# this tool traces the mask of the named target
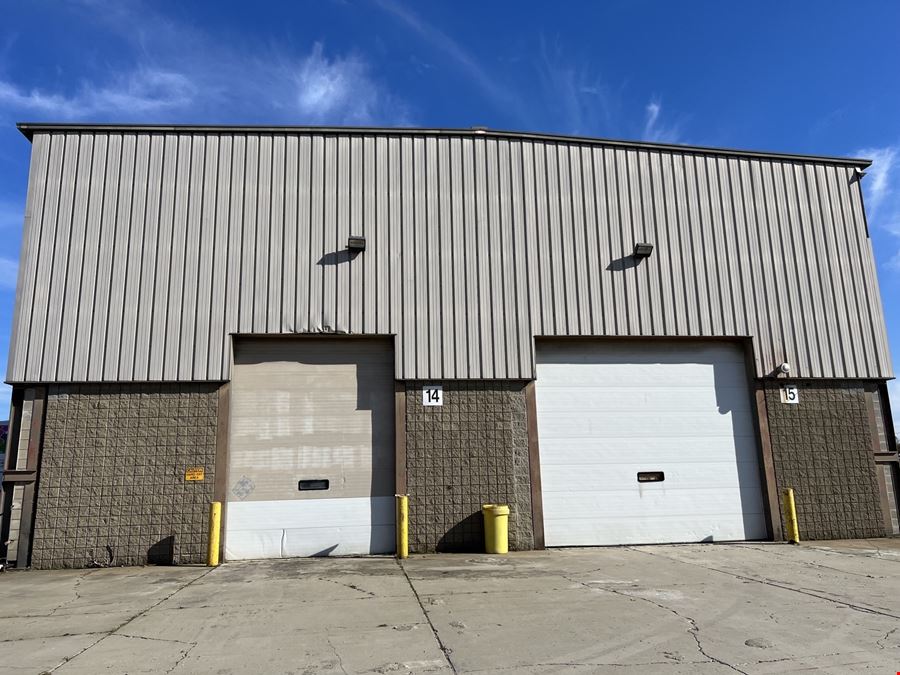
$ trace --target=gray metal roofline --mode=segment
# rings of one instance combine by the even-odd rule
[[[802,154],[661,143],[565,135],[477,128],[457,129],[387,127],[239,125],[136,124],[23,122],[16,125],[22,134],[31,141],[35,132],[48,131],[175,132],[199,133],[242,132],[261,134],[290,132],[350,135],[395,135],[463,136],[525,139],[680,152],[787,160],[857,166],[863,168],[871,165],[872,159]]]

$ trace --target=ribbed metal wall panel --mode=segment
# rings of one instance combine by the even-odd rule
[[[759,377],[786,360],[799,377],[879,378],[892,376],[880,299],[858,182],[850,165],[809,160],[529,138],[426,134],[141,130],[35,132],[8,379],[13,382],[189,380],[224,380],[230,377],[230,334],[340,333],[396,336],[397,378],[532,378],[534,336],[751,336]],[[637,265],[629,256],[635,241],[654,243],[653,256]],[[366,235],[369,249],[356,257],[343,249],[350,234]]]

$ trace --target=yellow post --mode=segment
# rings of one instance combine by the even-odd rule
[[[500,554],[508,554],[508,520],[510,509],[508,505],[498,504],[484,504],[482,510],[484,519],[485,539],[485,549],[487,553]]]
[[[793,543],[800,543],[800,536],[793,489],[789,488],[785,488],[782,492],[782,498],[786,529],[786,536],[788,540]]]
[[[409,529],[408,516],[408,495],[400,495],[396,495],[397,511],[396,518],[397,536],[396,549],[398,558],[403,559],[408,558],[408,533]]]
[[[221,519],[221,502],[212,502],[210,508],[210,520],[208,553],[207,560],[207,565],[211,567],[219,566],[220,531]]]

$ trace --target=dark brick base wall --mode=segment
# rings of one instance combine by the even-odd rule
[[[484,543],[481,507],[482,503],[505,503],[510,505],[510,550],[529,550],[533,545],[525,392],[525,383],[517,381],[428,381],[443,386],[443,406],[425,407],[422,403],[422,382],[408,382],[406,386],[407,479],[410,498],[410,550],[417,553],[436,551],[482,551]]]
[[[817,381],[813,382],[791,382],[799,387],[800,403],[796,405],[780,403],[780,389],[786,382],[766,382],[765,391],[769,428],[778,489],[789,487],[794,489],[801,538],[810,540],[877,537],[886,535],[873,453],[873,440],[866,398],[866,384],[861,382]]]
[[[204,563],[208,536],[208,510],[214,486],[218,385],[186,383],[130,385],[50,385],[49,390],[35,519],[32,562],[34,568],[86,567],[94,560],[107,563],[111,554],[113,565],[139,565],[149,563]],[[186,467],[204,466],[205,481],[185,481]]]

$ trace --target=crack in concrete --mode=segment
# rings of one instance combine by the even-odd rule
[[[797,560],[786,555],[769,550],[753,546],[743,545],[741,548],[762,552],[768,555],[772,555],[779,558],[791,560],[801,565],[819,569],[824,569],[848,575],[871,579],[885,579],[885,575],[873,575],[843,570],[831,566],[804,560]]]
[[[197,643],[186,643],[191,645],[187,649],[181,651],[181,655],[172,667],[165,671],[165,675],[169,675],[171,673],[186,659],[189,654],[197,645]]]
[[[72,598],[54,607],[46,616],[53,616],[57,611],[81,599],[79,588],[82,582],[93,570],[87,570],[75,579],[75,582],[72,588],[73,596]]]
[[[344,675],[348,675],[348,673],[344,666],[342,658],[338,652],[330,638],[326,635],[326,641],[333,653],[338,662],[338,665],[341,671]]]
[[[789,586],[775,581],[746,576],[742,574],[712,567],[699,563],[691,562],[652,552],[642,548],[627,547],[628,550],[639,552],[649,556],[662,558],[670,561],[677,562],[726,575],[744,581],[756,583],[809,596],[864,613],[895,619],[900,619],[900,615],[894,614],[886,610],[880,610],[853,604],[849,602],[832,598],[822,594],[818,589],[813,589]]]
[[[621,590],[607,587],[600,584],[591,584],[569,577],[563,577],[575,584],[579,584],[589,589],[599,590],[630,599],[631,601],[640,600],[672,614],[689,625],[688,632],[692,637],[696,645],[698,652],[710,662],[719,664],[744,675],[748,674],[731,664],[708,653],[704,647],[699,636],[700,628],[694,618],[683,614],[676,610],[656,602],[644,596],[627,593]]]
[[[120,637],[143,640],[158,642],[164,642],[168,643],[189,645],[196,646],[196,642],[152,637],[128,634],[117,632],[113,635]]]
[[[889,637],[900,629],[900,627],[895,627],[887,632],[884,636],[880,638],[876,641],[876,645],[882,650],[887,648],[885,643]]]
[[[100,638],[70,657],[65,657],[59,664],[44,672],[52,673],[64,665],[77,658],[107,638],[117,633],[130,623],[152,610],[178,593],[204,578],[214,571],[219,568],[209,568],[201,574],[188,582],[181,585],[173,591],[152,605],[132,616],[115,628],[103,634]],[[125,636],[128,637],[137,637],[135,636]]]
[[[404,576],[424,616],[445,659],[452,673],[457,674],[458,670],[451,657],[451,650],[445,645],[432,621],[430,616],[404,566],[401,559],[397,558],[396,562]]]
[[[864,541],[874,549],[875,553],[874,557],[881,560],[886,560],[894,562],[900,562],[896,553],[897,552],[890,552],[886,555],[884,550],[875,540],[867,539],[862,541]],[[837,553],[844,553],[841,551],[834,551]],[[858,554],[853,554],[858,557]]]
[[[333,583],[340,586],[351,589],[358,592],[370,597],[377,597],[376,594],[362,588],[354,584],[350,583],[344,583],[335,579],[331,579],[321,576],[316,578],[320,581],[324,581],[328,582]]]

